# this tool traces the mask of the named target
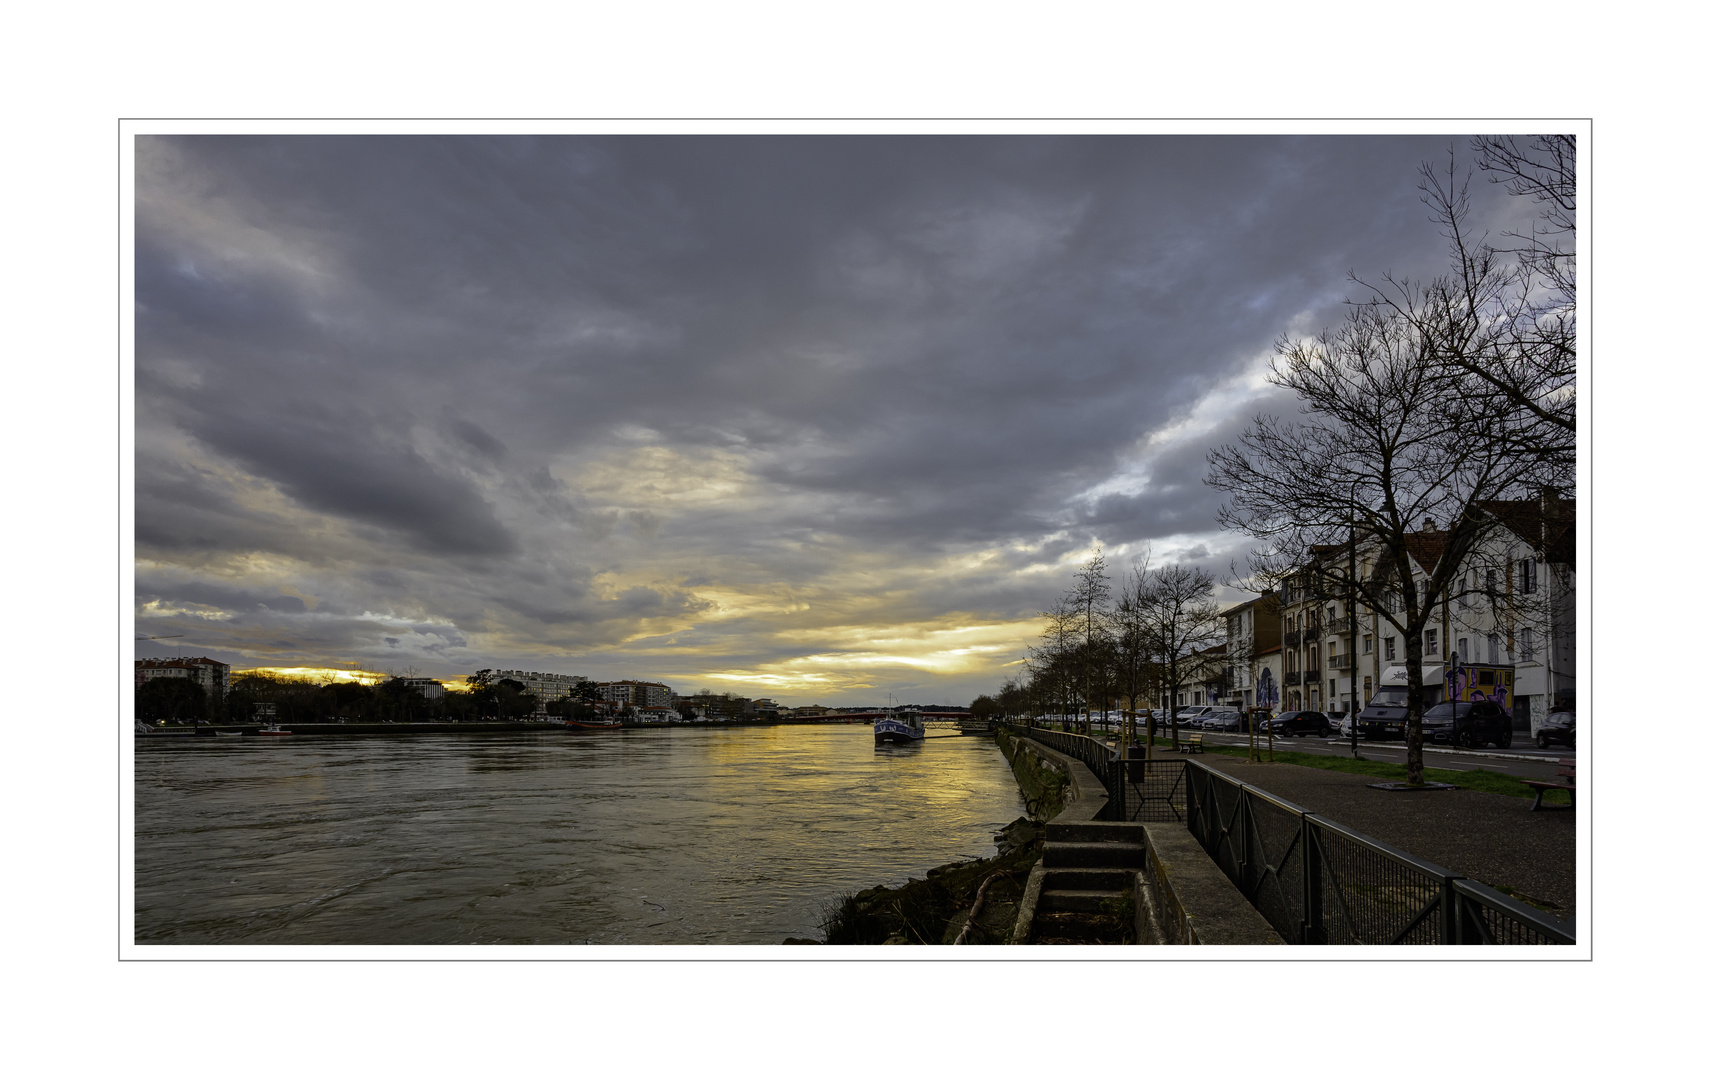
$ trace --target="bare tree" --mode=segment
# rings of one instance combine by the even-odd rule
[[[1464,562],[1495,526],[1489,516],[1474,512],[1480,502],[1518,492],[1535,473],[1536,462],[1515,453],[1506,436],[1524,406],[1498,399],[1484,412],[1471,413],[1445,401],[1445,387],[1474,380],[1446,363],[1434,337],[1420,332],[1413,318],[1381,305],[1356,305],[1338,330],[1314,340],[1280,341],[1270,380],[1297,393],[1303,418],[1298,424],[1262,414],[1237,442],[1209,453],[1207,483],[1227,494],[1219,522],[1260,540],[1249,561],[1258,574],[1274,578],[1313,564],[1328,594],[1351,596],[1397,629],[1406,646],[1408,782],[1422,783],[1423,632],[1437,605],[1452,593]],[[1319,558],[1326,549],[1353,544],[1356,559]]]
[[[1097,675],[1102,677],[1107,665],[1103,663],[1106,609],[1110,589],[1105,557],[1096,547],[1094,553],[1075,576],[1075,586],[1068,600],[1076,611],[1081,637],[1081,647],[1077,659],[1083,678],[1083,702],[1087,710],[1087,727],[1091,726],[1094,703],[1094,682]]]
[[[1045,631],[1039,642],[1031,646],[1027,663],[1031,687],[1037,703],[1047,706],[1043,711],[1067,715],[1070,700],[1074,692],[1074,660],[1077,624],[1075,610],[1066,599],[1060,598],[1050,610],[1039,612],[1040,617],[1046,621]]]
[[[1507,233],[1516,246],[1498,247],[1472,230],[1467,176],[1458,177],[1453,152],[1442,175],[1430,162],[1421,166],[1422,200],[1450,246],[1451,270],[1422,284],[1385,276],[1375,281],[1353,279],[1373,292],[1369,303],[1403,320],[1424,354],[1438,367],[1441,421],[1452,426],[1496,411],[1508,418],[1504,426],[1486,431],[1486,437],[1500,441],[1511,455],[1531,463],[1531,481],[1571,491],[1574,484],[1576,417],[1575,147],[1571,136],[1539,136],[1525,142],[1509,136],[1474,140],[1478,164],[1515,196],[1537,199],[1541,207],[1537,226],[1527,234]]]
[[[1148,555],[1143,554],[1129,569],[1119,588],[1109,621],[1114,650],[1116,685],[1120,694],[1127,699],[1121,731],[1121,745],[1126,748],[1134,742],[1136,735],[1132,716],[1135,704],[1157,681],[1156,648],[1151,624],[1148,619],[1148,598],[1153,584]]]
[[[1180,745],[1176,703],[1183,686],[1197,673],[1201,653],[1224,640],[1224,625],[1221,610],[1212,598],[1218,581],[1208,571],[1177,565],[1165,566],[1152,573],[1140,600],[1144,624],[1149,630],[1163,698],[1169,711],[1172,746]],[[1156,719],[1148,715],[1148,746],[1156,731]]]

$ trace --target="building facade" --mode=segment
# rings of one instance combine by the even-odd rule
[[[1446,672],[1467,664],[1514,666],[1514,698],[1504,703],[1519,727],[1533,730],[1551,708],[1572,706],[1576,694],[1574,504],[1546,489],[1536,499],[1480,502],[1469,512],[1486,517],[1487,531],[1423,622],[1422,659],[1428,706],[1440,699]],[[1284,709],[1361,709],[1383,683],[1384,672],[1407,662],[1402,630],[1382,612],[1347,595],[1345,582],[1351,548],[1346,544],[1315,549],[1314,561],[1289,578],[1282,590],[1282,703]],[[1431,528],[1407,535],[1408,571],[1422,588],[1443,556],[1448,534]],[[1368,582],[1381,569],[1378,545],[1357,540],[1352,556],[1357,579]],[[1391,612],[1401,611],[1400,595],[1392,592],[1387,606]]]
[[[575,696],[576,688],[590,681],[582,676],[557,674],[533,671],[509,670],[494,670],[489,678],[494,684],[503,679],[509,679],[523,685],[526,693],[536,697],[541,706],[550,701],[556,701],[569,696]]]
[[[1224,612],[1226,627],[1226,656],[1229,669],[1227,699],[1224,703],[1233,708],[1245,709],[1269,703],[1260,699],[1260,679],[1262,667],[1255,661],[1277,651],[1282,637],[1281,607],[1277,593],[1267,592],[1261,596],[1237,605]],[[1277,673],[1273,672],[1271,685],[1275,686]]]
[[[187,658],[177,658],[135,661],[135,685],[140,688],[145,682],[157,678],[186,678],[198,683],[209,695],[226,693],[230,688],[230,666],[205,657]]]
[[[597,683],[600,700],[638,707],[652,707],[669,706],[673,695],[670,687],[662,683],[633,680]]]

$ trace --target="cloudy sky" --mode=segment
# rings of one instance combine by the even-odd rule
[[[1258,410],[1291,410],[1262,380],[1274,341],[1337,321],[1351,271],[1423,276],[1444,266],[1444,248],[1414,188],[1421,161],[1445,162],[1456,137],[935,136],[323,137],[138,136],[135,146],[135,614],[138,656],[206,654],[239,666],[339,666],[455,677],[483,667],[515,667],[774,696],[787,703],[960,702],[997,688],[1094,544],[1119,568],[1139,553],[1223,569],[1243,547],[1214,524],[1218,496],[1201,482],[1207,448],[1233,439]],[[1476,214],[1494,231],[1525,221],[1528,210],[1475,179]]]

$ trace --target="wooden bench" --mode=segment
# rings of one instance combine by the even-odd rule
[[[1551,790],[1566,790],[1569,794],[1569,801],[1566,807],[1558,806],[1548,807],[1552,809],[1568,808],[1572,809],[1574,805],[1576,767],[1574,759],[1558,759],[1557,782],[1517,778],[1523,784],[1535,790],[1535,800],[1530,810],[1534,811],[1547,808],[1542,800],[1545,793]]]
[[[1204,734],[1199,732],[1195,732],[1190,735],[1186,746],[1180,747],[1180,752],[1190,754],[1204,752],[1203,744],[1204,740]]]

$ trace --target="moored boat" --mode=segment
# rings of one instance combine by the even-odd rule
[[[873,726],[875,746],[889,743],[913,744],[925,738],[925,727],[923,718],[919,712],[912,710],[900,710],[875,719]]]
[[[582,720],[568,719],[564,723],[567,731],[585,730],[590,731],[602,731],[619,730],[623,727],[622,721],[615,719]]]
[[[282,730],[277,723],[273,723],[262,726],[256,734],[260,736],[289,736],[293,733],[286,730]]]

